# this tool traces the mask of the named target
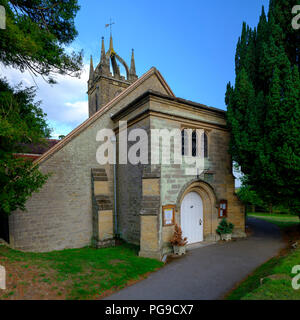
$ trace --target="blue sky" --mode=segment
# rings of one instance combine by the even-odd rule
[[[121,0],[110,1],[96,0],[80,1],[81,8],[77,15],[75,22],[79,34],[75,42],[70,45],[75,49],[83,49],[85,66],[81,79],[57,76],[58,84],[51,86],[47,84],[41,79],[34,80],[38,84],[37,99],[42,101],[42,108],[47,113],[49,123],[53,130],[53,137],[68,133],[88,117],[87,94],[86,96],[89,58],[92,53],[94,60],[94,67],[99,62],[101,37],[104,36],[107,50],[109,39],[109,29],[104,27],[112,19],[115,23],[113,27],[114,48],[126,62],[130,63],[131,48],[135,49],[136,68],[139,77],[153,66],[159,69],[174,92],[176,96],[191,100],[215,107],[225,109],[224,97],[227,81],[234,82],[234,61],[236,44],[241,32],[242,22],[246,21],[251,27],[257,25],[262,5],[268,8],[268,0],[217,0],[213,1],[195,0]],[[27,72],[21,74],[18,70],[7,69],[0,65],[0,70],[14,85],[22,80],[25,85],[34,85],[32,78]]]
[[[170,0],[108,1],[91,0],[87,1],[79,1],[82,7],[76,20],[79,33],[77,44],[85,50],[86,58],[92,53],[98,63],[100,52],[100,37],[104,35],[108,45],[109,30],[104,28],[104,24],[109,22],[110,16],[115,23],[113,29],[114,47],[129,64],[131,48],[135,49],[136,66],[138,74],[141,75],[153,65],[159,69],[177,96],[220,108],[225,109],[224,96],[226,85],[229,80],[234,81],[234,60],[236,44],[241,31],[242,22],[246,21],[251,27],[257,24],[262,5],[268,6],[268,1],[258,0],[217,0],[213,1],[195,0]]]

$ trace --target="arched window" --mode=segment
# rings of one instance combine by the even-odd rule
[[[204,132],[201,137],[201,156],[205,158],[209,157],[208,156],[208,138],[206,133]]]
[[[98,109],[98,95],[96,92],[95,99],[95,110],[97,113]]]
[[[182,150],[182,156],[186,155],[185,154],[185,134],[184,130],[185,129],[181,130],[181,136]]]
[[[192,156],[195,157],[197,156],[197,136],[196,131],[195,129],[192,133]]]
[[[187,156],[189,153],[189,143],[188,138],[189,140],[189,135],[187,129],[182,129],[181,132],[182,151],[182,156]]]
[[[186,129],[182,129],[181,132],[181,139],[182,147],[181,152],[182,156],[187,156],[187,155],[191,156],[196,157],[200,156],[206,158],[208,157],[208,138],[206,133],[201,130],[203,133],[201,134],[198,130]],[[200,147],[199,143],[200,141],[201,143],[201,147]]]

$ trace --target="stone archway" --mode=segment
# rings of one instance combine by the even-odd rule
[[[181,204],[183,200],[186,195],[192,192],[198,193],[202,200],[203,206],[203,231],[204,241],[211,241],[216,239],[216,233],[215,231],[217,227],[218,223],[217,201],[217,197],[213,189],[208,183],[198,179],[189,182],[183,186],[178,196],[176,204],[176,222],[177,220],[181,226]]]

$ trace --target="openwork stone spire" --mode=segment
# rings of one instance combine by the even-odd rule
[[[130,85],[137,79],[134,56],[133,50],[132,52],[130,68],[124,60],[117,53],[114,48],[112,35],[110,35],[109,49],[105,51],[104,37],[101,40],[101,48],[100,61],[94,70],[92,58],[91,56],[90,69],[90,76],[88,82],[89,108],[89,116],[93,115],[99,109],[113,99],[113,98]],[[122,71],[122,75],[119,64],[123,66]]]
[[[134,50],[132,50],[130,69],[127,64],[118,54],[115,50],[113,44],[113,39],[111,34],[110,36],[110,42],[108,51],[106,53],[105,50],[104,37],[102,37],[101,45],[101,49],[100,62],[96,68],[93,77],[96,81],[97,77],[102,75],[113,78],[118,80],[127,81],[131,83],[135,81],[137,78],[135,65]],[[127,75],[121,75],[119,64],[123,66]]]

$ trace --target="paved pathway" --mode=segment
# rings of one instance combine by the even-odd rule
[[[259,219],[249,218],[247,223],[254,232],[249,238],[228,243],[216,244],[196,249],[190,250],[185,257],[177,259],[160,270],[151,274],[148,278],[122,290],[106,298],[120,300],[126,299],[131,300],[144,300],[148,299],[157,300],[195,300],[220,299],[240,281],[261,264],[276,254],[284,245],[280,235],[279,229],[274,225]]]

